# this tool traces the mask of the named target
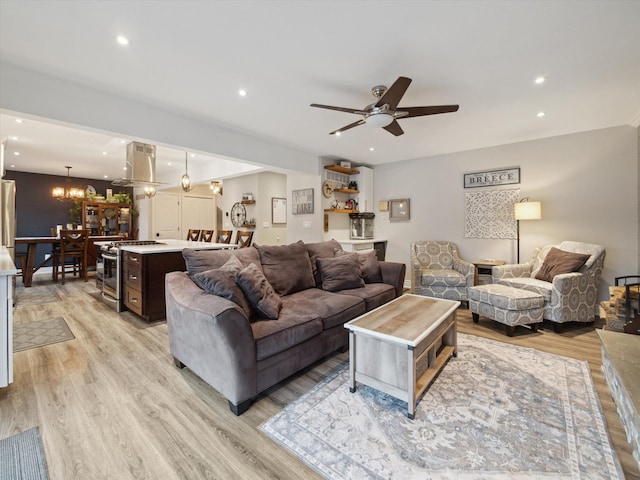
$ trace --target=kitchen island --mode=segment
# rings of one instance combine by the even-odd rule
[[[158,244],[146,245],[123,245],[119,247],[120,297],[119,301],[128,309],[149,322],[161,319],[166,317],[164,279],[166,274],[173,271],[185,271],[186,267],[182,252],[186,247],[196,250],[236,249],[236,245],[168,239],[160,239]]]
[[[371,239],[360,239],[336,240],[341,244],[343,251],[354,252],[370,250],[375,250],[379,261],[385,261],[387,240],[378,238],[373,238]]]

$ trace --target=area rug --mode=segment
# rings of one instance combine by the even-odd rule
[[[17,352],[29,349],[66,341],[74,339],[75,337],[63,317],[54,317],[48,319],[37,321],[14,324],[13,329],[14,352]]]
[[[580,361],[469,335],[458,334],[458,356],[451,359],[417,405],[415,421],[407,418],[407,403],[358,383],[355,394],[348,391],[348,362],[336,372],[261,426],[269,436],[292,451],[324,477],[334,479],[417,479],[440,480],[521,479],[624,479],[618,458],[610,443],[603,415],[587,362]]]
[[[1,440],[0,441],[0,479],[31,480],[45,480],[49,478],[47,468],[42,442],[39,433],[38,426]]]
[[[51,285],[45,285],[41,286],[34,286],[27,288],[21,286],[17,286],[16,291],[16,307],[21,307],[39,305],[61,301],[61,297],[56,290],[55,286]]]

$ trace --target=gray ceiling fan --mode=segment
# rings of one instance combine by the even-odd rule
[[[399,119],[454,112],[459,109],[459,105],[426,106],[414,107],[397,107],[412,80],[406,77],[399,77],[390,88],[380,85],[372,88],[371,93],[378,99],[376,103],[371,104],[362,109],[356,109],[316,104],[310,104],[311,107],[321,108],[362,115],[364,118],[330,133],[332,135],[337,134],[360,125],[366,124],[375,127],[381,127],[396,136],[402,135],[404,132],[397,121]]]

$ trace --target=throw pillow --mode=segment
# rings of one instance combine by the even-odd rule
[[[364,287],[365,283],[361,275],[359,262],[356,253],[349,254],[335,257],[317,258],[317,265],[321,275],[323,290],[335,292],[336,291]]]
[[[561,274],[575,272],[579,270],[589,258],[590,254],[581,254],[563,251],[553,247],[549,251],[543,262],[542,266],[535,276],[535,278],[543,281],[552,282],[554,276]]]
[[[266,278],[273,287],[276,293],[280,295],[286,295],[310,288],[315,287],[309,256],[303,242],[299,240],[297,243],[281,246],[264,246],[254,245],[259,253],[263,273]]]
[[[243,267],[240,261],[235,256],[231,256],[223,266],[217,269],[212,269],[192,275],[193,281],[201,288],[208,293],[222,297],[232,301],[238,305],[249,319],[251,314],[251,309],[242,291],[236,283],[236,277]]]
[[[374,250],[370,250],[362,253],[357,253],[357,257],[359,262],[361,275],[366,284],[371,283],[382,283],[382,277],[381,270],[376,251]],[[340,249],[335,251],[335,256],[342,256],[351,254]]]
[[[313,243],[305,243],[305,247],[309,255],[312,268],[312,273],[314,277],[315,285],[321,288],[322,282],[320,274],[317,268],[317,258],[333,257],[337,251],[343,251],[340,243],[334,239],[330,239],[332,240]]]
[[[246,296],[252,309],[258,315],[270,319],[278,319],[279,314],[282,307],[282,301],[276,293],[260,269],[255,264],[251,264],[239,272],[237,279],[237,283]]]

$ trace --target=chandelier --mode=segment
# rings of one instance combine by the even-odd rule
[[[217,181],[211,181],[210,184],[210,189],[212,190],[213,194],[221,194],[222,190],[222,187],[221,182]]]
[[[57,199],[63,201],[71,201],[84,198],[84,190],[80,188],[71,187],[70,170],[73,167],[69,166],[65,166],[67,172],[66,187],[57,187],[53,188],[52,192],[52,196]]]

